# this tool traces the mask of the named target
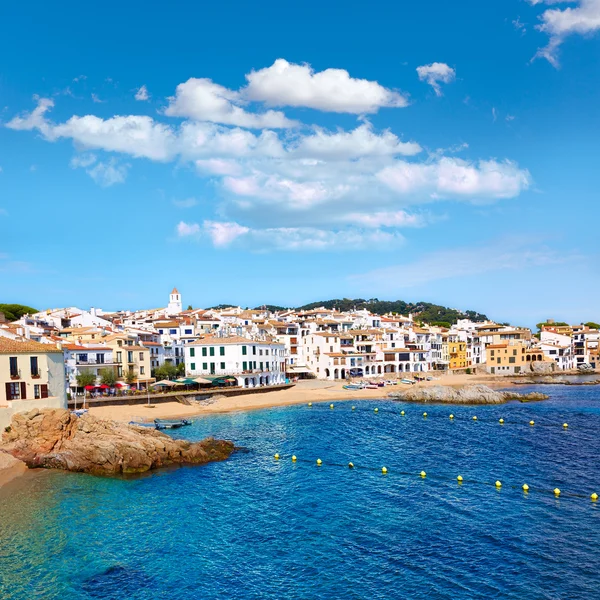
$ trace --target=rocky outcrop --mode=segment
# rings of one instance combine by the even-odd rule
[[[413,387],[405,391],[392,392],[387,396],[391,398],[410,402],[429,403],[472,404],[497,404],[504,403],[510,400],[530,401],[548,399],[546,395],[535,392],[530,394],[521,394],[514,392],[504,392],[494,390],[484,385],[475,384],[457,388],[447,386]]]
[[[174,439],[154,429],[122,424],[114,421],[97,418],[88,414],[79,417],[64,409],[35,410],[14,415],[10,426],[3,435],[3,445],[0,449],[25,462],[28,467],[54,468],[87,473],[112,475],[143,472],[163,466],[177,463],[186,464],[199,464],[227,459],[235,448],[232,442],[210,438],[194,443]]]

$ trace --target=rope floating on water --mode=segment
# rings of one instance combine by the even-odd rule
[[[526,483],[521,485],[515,484],[504,485],[500,480],[493,482],[484,481],[475,479],[465,479],[462,475],[458,475],[456,478],[442,475],[430,475],[423,470],[419,472],[411,471],[404,471],[399,469],[389,468],[387,466],[377,467],[358,465],[352,462],[345,464],[330,462],[325,462],[320,458],[316,458],[316,465],[319,467],[334,467],[354,470],[359,471],[378,472],[384,475],[394,475],[413,478],[418,477],[422,479],[430,479],[435,481],[450,482],[456,481],[460,487],[464,484],[472,484],[490,487],[494,487],[497,491],[501,491],[503,487],[515,490],[520,490],[527,495],[532,492],[548,495],[552,495],[557,499],[562,496],[570,498],[589,499],[595,503],[600,496],[595,492],[588,494],[573,492],[564,492],[558,487],[551,490],[540,487],[531,487]],[[299,458],[294,454],[290,457],[295,466],[300,463],[315,465],[315,461],[307,459]],[[274,457],[276,461],[285,457],[277,453]]]

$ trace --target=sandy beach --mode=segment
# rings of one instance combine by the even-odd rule
[[[143,404],[134,405],[90,407],[90,413],[98,417],[127,422],[138,419],[151,420],[157,418],[183,418],[223,412],[252,410],[314,402],[347,401],[351,400],[385,398],[389,392],[407,388],[402,384],[376,389],[350,390],[343,389],[344,382],[313,380],[303,380],[291,389],[240,396],[218,397],[205,405],[197,406],[184,405],[177,402],[160,403],[149,407]],[[507,379],[486,375],[445,375],[431,381],[419,382],[417,386],[447,385],[454,386],[482,383],[491,387],[504,387],[512,385]]]

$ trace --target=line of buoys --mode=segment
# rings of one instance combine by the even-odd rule
[[[520,425],[524,425],[524,423],[513,421],[507,422],[501,417],[497,422],[502,425],[507,424]],[[385,412],[389,414],[398,414],[395,410],[381,410],[378,406],[372,410],[375,413]],[[425,418],[430,418],[441,417],[442,415],[437,414],[431,415],[424,411],[421,415]],[[554,427],[554,425],[546,423],[547,424],[539,424],[540,427]],[[471,421],[479,421],[481,420],[475,415],[471,417]],[[456,415],[450,414],[449,417],[451,421],[457,419]],[[528,423],[531,426],[536,425],[535,420],[529,420]],[[401,409],[400,416],[406,416],[406,411]],[[565,430],[570,426],[565,422],[562,426]],[[334,404],[333,403],[329,404],[329,409],[334,409]],[[353,405],[351,408],[352,411],[356,411],[357,407]],[[309,401],[308,406],[312,407],[313,403]],[[484,419],[483,422],[490,422],[492,421]],[[361,409],[364,410],[371,410],[369,409]]]
[[[359,466],[359,470],[366,470],[370,471],[379,470],[382,474],[394,473],[398,475],[413,477],[417,475],[424,479],[429,475],[423,470],[419,473],[405,471],[392,469],[391,471],[385,466],[375,469],[373,467]],[[532,488],[526,483],[520,486],[514,485],[507,486],[513,489],[522,489],[523,492],[528,493],[531,491],[543,493],[552,494],[557,498],[564,494],[558,487],[551,490],[540,488]],[[471,483],[488,486],[492,485],[498,490],[502,489],[503,485],[499,479],[493,483],[479,480],[465,480],[462,475],[458,475],[455,480],[460,484],[467,483]],[[570,492],[572,493],[566,493],[566,497],[581,498],[588,498],[593,502],[598,501],[599,495],[595,492],[588,496],[583,494]],[[339,467],[345,467],[353,469],[357,468],[353,462],[348,462],[347,465],[343,465],[335,463],[326,463],[330,466]],[[292,455],[291,459],[293,463],[300,462],[315,464],[311,461],[306,459],[298,459],[296,455]],[[445,481],[451,481],[452,479],[446,476],[434,475],[433,479]],[[316,465],[320,466],[324,465],[322,459],[316,458]],[[279,460],[282,456],[278,453],[274,453],[275,460]]]

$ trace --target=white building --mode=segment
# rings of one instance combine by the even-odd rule
[[[74,344],[64,343],[63,348],[67,386],[67,390],[74,395],[78,390],[77,377],[80,373],[85,371],[93,373],[96,379],[96,384],[100,384],[101,372],[104,369],[114,370],[116,375],[118,365],[113,358],[113,349],[107,345],[89,344]]]
[[[177,288],[173,288],[173,289],[170,295],[169,303],[167,307],[167,314],[172,315],[177,315],[181,313],[183,309],[182,308],[182,303],[181,296]]]
[[[236,378],[240,387],[255,387],[263,385],[275,385],[285,383],[285,345],[275,342],[253,340],[236,336],[229,337],[208,337],[188,345],[184,349],[185,362],[187,375],[193,377],[207,375],[228,375]]]

